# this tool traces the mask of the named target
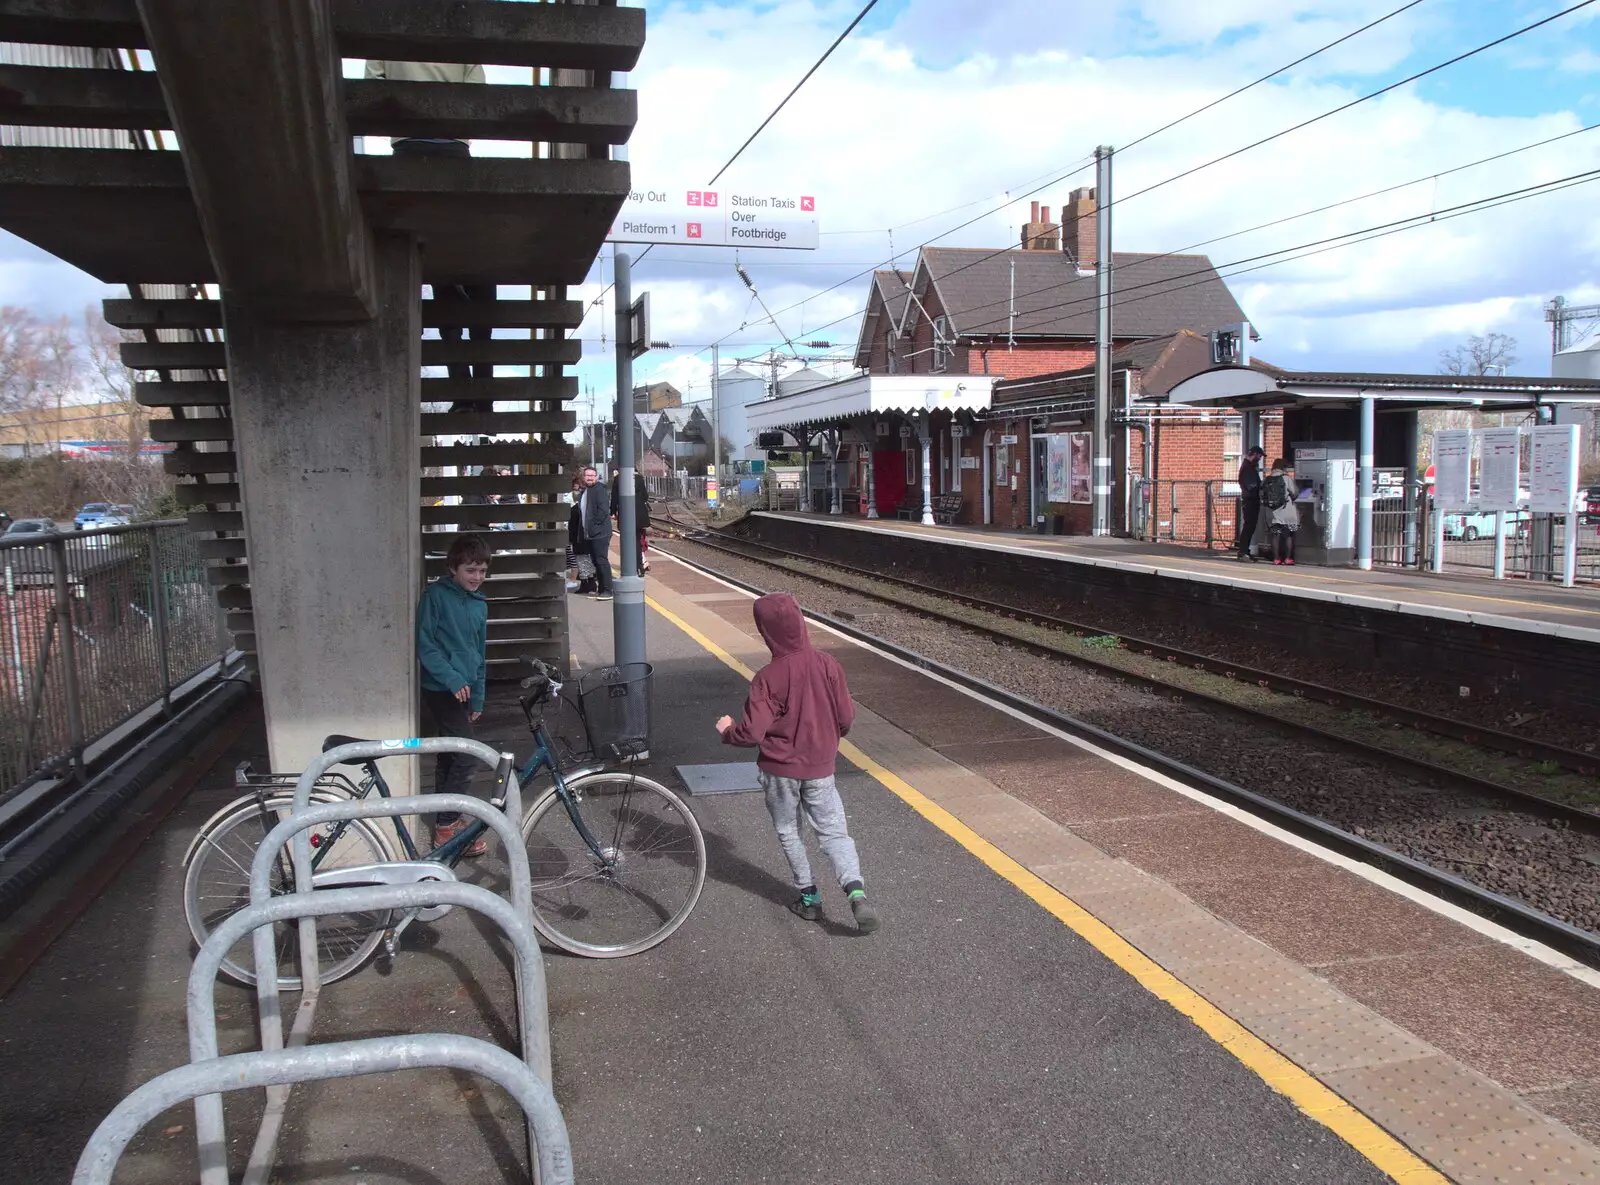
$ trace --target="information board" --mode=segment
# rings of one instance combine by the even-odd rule
[[[1521,428],[1510,427],[1479,429],[1479,493],[1476,504],[1478,510],[1484,512],[1515,512],[1519,507],[1521,451]]]
[[[761,247],[794,250],[816,250],[820,244],[815,196],[761,191],[702,190],[679,187],[637,187],[626,198],[607,238],[609,242],[709,246]]]
[[[1469,430],[1445,430],[1433,433],[1432,449],[1435,478],[1434,500],[1436,508],[1445,511],[1467,510],[1470,499],[1470,477],[1473,433]]]
[[[1579,424],[1561,424],[1556,425],[1537,425],[1530,429],[1531,442],[1530,469],[1530,510],[1539,513],[1570,514],[1576,501],[1579,473]]]

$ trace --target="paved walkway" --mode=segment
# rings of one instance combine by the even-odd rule
[[[1304,596],[1426,616],[1441,616],[1600,642],[1600,586],[1583,585],[1570,589],[1525,581],[1499,581],[1471,575],[1422,573],[1388,567],[1363,572],[1350,568],[1322,568],[1303,565],[1290,569],[1237,562],[1232,553],[1114,538],[1058,537],[962,526],[929,527],[905,521],[788,513],[772,517],[808,519],[844,528],[895,533],[959,545],[1055,555],[1068,562],[1133,569],[1182,579],[1234,585],[1291,596]]]
[[[712,855],[707,888],[692,919],[660,949],[623,961],[548,958],[556,1084],[583,1182],[1356,1182],[1439,1179],[1326,1084],[1381,1121],[1460,1180],[1586,1180],[1595,1151],[1463,1062],[1450,1044],[1490,1047],[1584,1111],[1583,1082],[1600,1078],[1594,989],[1386,894],[1318,880],[1259,834],[1242,849],[1232,821],[873,655],[824,637],[846,662],[864,709],[840,781],[885,929],[859,937],[836,890],[825,894],[826,925],[800,923],[783,906],[793,890],[759,796],[740,794],[695,799]],[[259,723],[248,722],[212,774],[6,1000],[0,1013],[1,1128],[16,1181],[64,1181],[89,1129],[129,1088],[185,1059],[182,999],[190,952],[179,909],[180,861],[191,831],[227,797],[232,762],[261,750]],[[447,1183],[516,1179],[522,1160],[520,1124],[503,1097],[460,1075],[425,1072],[297,1090],[276,1181]],[[434,1028],[508,1042],[512,1001],[501,947],[461,912],[411,932],[402,957],[328,989],[317,1039]],[[746,598],[662,560],[652,584],[649,649],[658,668],[653,770],[737,757],[717,744],[710,722],[740,703],[745,683],[731,664],[759,660]],[[1364,1010],[1359,968],[1433,958],[1436,1008],[1416,999],[1420,1038]],[[147,1129],[124,1164],[129,1183],[193,1180],[192,1113],[180,1108]],[[574,603],[574,651],[590,664],[610,654],[608,606]],[[1542,1031],[1511,1040],[1488,1010],[1452,1011],[1474,993],[1517,1023],[1530,996],[1551,1007]],[[526,751],[513,691],[500,687],[485,723],[490,738]],[[1298,938],[1356,974],[1337,987],[1280,952]],[[253,1019],[247,994],[224,988],[225,1047],[246,1047]],[[1381,908],[1387,949],[1328,920]],[[231,1107],[235,1160],[242,1163],[255,1118],[248,1098]],[[1303,876],[1264,905],[1242,863],[1270,881]],[[1250,935],[1265,925],[1279,933],[1275,951]],[[479,872],[498,886],[504,867],[491,857]],[[1560,1046],[1567,1078],[1551,1076]]]

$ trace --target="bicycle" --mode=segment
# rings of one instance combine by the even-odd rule
[[[552,783],[535,796],[520,825],[532,876],[534,926],[548,942],[572,954],[595,958],[626,957],[653,948],[682,926],[699,898],[707,867],[705,841],[693,812],[676,792],[631,770],[634,762],[647,755],[649,664],[590,671],[579,680],[576,702],[561,695],[565,685],[535,659],[519,698],[536,749],[517,773],[523,787],[547,771]],[[194,940],[201,944],[218,922],[249,903],[249,867],[262,840],[292,809],[295,775],[254,773],[247,761],[236,769],[236,784],[251,791],[220,810],[199,830],[184,858],[184,914]],[[479,819],[437,848],[422,855],[401,819],[393,818],[392,835],[375,820],[353,819],[316,828],[311,833],[314,888],[380,883],[383,866],[433,864],[453,870],[489,825]],[[334,982],[358,971],[382,944],[392,959],[401,933],[413,920],[433,921],[450,907],[394,915],[334,915],[318,923],[322,983]],[[359,762],[359,779],[332,770],[320,780],[312,796],[313,804],[392,793],[375,760]],[[558,752],[545,715],[551,704],[572,706],[583,725],[593,762],[569,769]],[[298,989],[298,927],[283,925],[275,933],[282,988]],[[248,940],[227,953],[222,974],[246,987],[255,984]],[[295,877],[287,848],[277,856],[273,878],[273,894],[292,891]],[[325,739],[324,751],[356,739],[334,734]]]

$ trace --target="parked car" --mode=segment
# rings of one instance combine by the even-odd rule
[[[1496,515],[1492,512],[1469,512],[1447,513],[1444,518],[1444,534],[1446,538],[1474,541],[1480,538],[1493,538]],[[1502,535],[1507,538],[1512,538],[1525,532],[1528,519],[1527,511],[1519,511],[1505,514]]]
[[[53,520],[46,518],[27,518],[13,521],[4,533],[4,538],[13,538],[24,535],[55,533],[58,529],[56,524]]]
[[[1585,488],[1581,488],[1578,493],[1578,509],[1580,516],[1580,521],[1585,524],[1593,524],[1600,523],[1600,486],[1590,486]]]
[[[75,516],[74,520],[75,528],[80,530],[91,525],[98,525],[100,521],[112,508],[109,504],[101,502],[92,502],[84,505]]]

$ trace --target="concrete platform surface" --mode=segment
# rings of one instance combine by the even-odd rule
[[[1164,575],[1174,578],[1322,600],[1399,613],[1471,621],[1479,624],[1600,642],[1600,586],[1581,585],[1571,589],[1519,580],[1499,581],[1472,575],[1423,573],[1392,568],[1376,568],[1371,571],[1301,565],[1288,569],[1265,564],[1242,564],[1227,552],[1117,538],[1045,536],[986,528],[955,526],[930,527],[904,521],[786,512],[769,516],[820,522],[850,530],[877,531],[957,545],[1056,557],[1066,562]]]
[[[707,890],[686,926],[654,952],[617,962],[548,955],[556,1092],[568,1119],[580,1181],[835,1182],[841,1181],[1344,1182],[1441,1180],[1428,1161],[1458,1181],[1599,1179],[1595,1150],[1527,1100],[1569,1090],[1574,1111],[1600,1076],[1594,989],[1546,966],[1252,831],[1208,833],[1212,811],[836,638],[821,638],[845,663],[864,708],[839,779],[884,930],[860,937],[837,890],[825,890],[826,923],[804,924],[784,908],[793,890],[759,795],[729,794],[693,800],[711,851]],[[191,951],[179,908],[180,860],[192,829],[229,796],[232,762],[260,751],[259,726],[245,728],[211,775],[6,999],[0,1015],[0,1129],[8,1138],[7,1181],[63,1181],[94,1123],[130,1088],[185,1059],[182,993]],[[432,1071],[297,1089],[276,1181],[463,1182],[522,1179],[521,1124],[504,1096],[470,1077]],[[709,725],[744,696],[738,665],[760,659],[745,599],[662,558],[651,582],[650,651],[658,669],[651,773],[670,781],[673,766],[749,759],[719,745]],[[509,1041],[514,1011],[502,943],[460,911],[410,933],[402,955],[328,989],[316,1039],[429,1029]],[[135,1142],[119,1182],[193,1181],[192,1112],[183,1107],[163,1116]],[[609,656],[609,606],[574,603],[574,651],[588,665]],[[484,724],[486,737],[527,750],[513,689],[498,687]],[[254,1012],[246,992],[222,988],[225,1049],[249,1046]],[[233,1157],[242,1164],[257,1104],[244,1096],[229,1102]],[[1286,911],[1249,900],[1263,877],[1314,877],[1277,891]],[[1376,964],[1403,965],[1415,1026],[1391,1017],[1405,1002]],[[491,854],[476,876],[503,888],[503,863]],[[1362,910],[1385,924],[1357,927]]]

